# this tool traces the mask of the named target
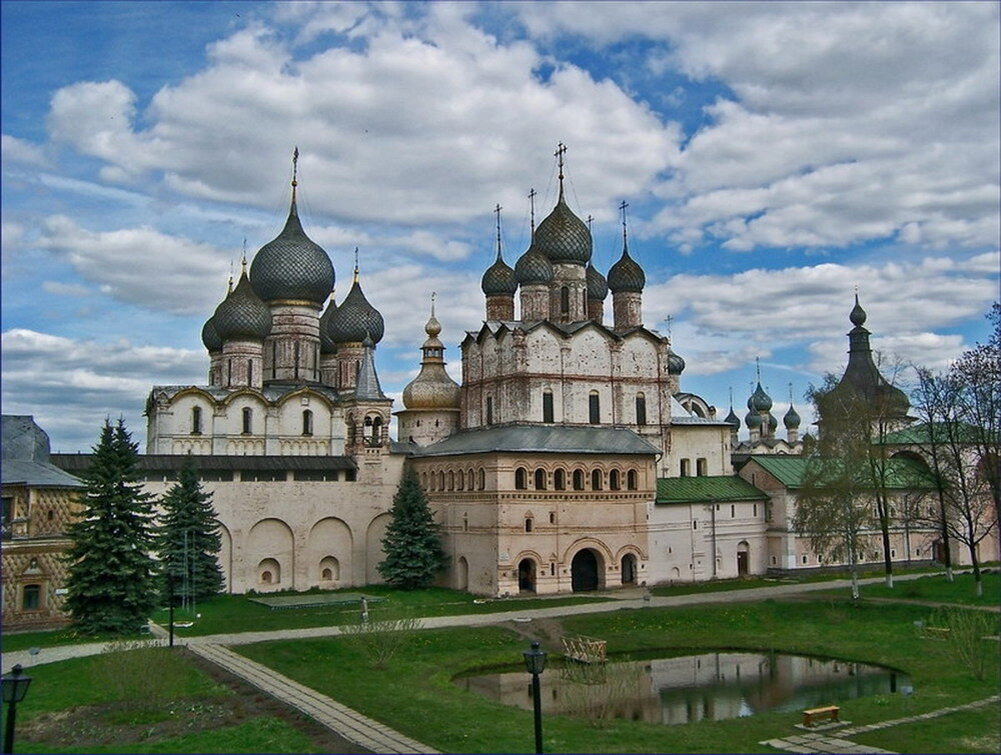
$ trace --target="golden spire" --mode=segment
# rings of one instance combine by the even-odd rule
[[[560,196],[560,200],[562,200],[564,195],[564,172],[563,174],[564,161],[563,157],[567,150],[567,147],[561,142],[559,142],[556,152],[554,154],[557,158],[559,171],[558,175]]]

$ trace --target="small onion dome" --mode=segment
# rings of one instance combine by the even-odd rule
[[[627,245],[624,243],[622,256],[610,269],[608,276],[608,285],[613,294],[620,292],[632,292],[641,293],[645,285],[645,275],[641,267],[630,257]]]
[[[255,292],[245,272],[244,272],[235,288],[217,308],[211,320],[219,337],[224,341],[233,340],[262,340],[268,336],[271,330],[272,320],[270,309]]]
[[[867,314],[860,304],[856,294],[854,306],[850,313],[850,320],[854,326],[859,327],[863,326],[867,318]]]
[[[329,324],[338,307],[331,296],[328,304],[319,321],[319,328],[321,348],[321,353],[326,354],[331,354],[336,351],[336,347],[329,335]]]
[[[762,418],[760,414],[754,411],[750,411],[745,417],[745,423],[749,429],[758,429],[762,424]]]
[[[481,289],[486,296],[496,295],[514,295],[517,290],[518,282],[515,276],[515,272],[503,259],[499,251],[496,260],[485,272],[481,280]]]
[[[515,267],[515,277],[520,285],[548,284],[552,281],[554,273],[552,264],[548,258],[539,252],[535,242],[518,260]]]
[[[748,405],[750,409],[758,411],[767,411],[771,409],[773,404],[771,399],[758,382],[755,390],[749,399]]]
[[[801,418],[791,404],[783,418],[783,422],[786,429],[798,429],[801,423]]]
[[[293,200],[285,227],[277,237],[263,246],[256,255],[251,266],[251,281],[257,295],[265,301],[288,300],[306,300],[321,307],[333,289],[335,278],[333,266],[326,252],[306,236],[297,213],[296,204]]]
[[[217,352],[222,350],[223,342],[216,329],[213,316],[206,321],[203,327],[201,335],[203,344],[209,352]]]
[[[769,412],[766,416],[768,426],[770,431],[774,432],[778,426],[778,422],[776,418]]]
[[[578,218],[565,203],[562,192],[555,208],[539,225],[535,232],[534,242],[541,254],[545,255],[552,263],[569,263],[586,264],[592,257],[592,239],[591,234],[585,223]]]
[[[362,343],[368,335],[374,343],[378,343],[384,335],[384,320],[381,314],[368,302],[363,293],[359,282],[356,280],[345,299],[331,316],[328,322],[327,334],[333,343]]]
[[[589,262],[586,271],[587,299],[594,301],[604,301],[608,293],[608,285],[604,276]]]
[[[724,420],[724,422],[732,426],[735,430],[739,430],[740,426],[740,420],[734,411],[731,405],[729,413]]]
[[[428,338],[422,346],[424,356],[420,374],[406,386],[403,392],[404,405],[408,409],[458,409],[460,404],[460,387],[446,372],[442,358],[443,344],[437,337],[441,331],[441,325],[432,312],[425,328]]]
[[[686,366],[686,362],[682,357],[671,350],[669,350],[668,359],[668,373],[672,375],[680,375],[684,370]]]

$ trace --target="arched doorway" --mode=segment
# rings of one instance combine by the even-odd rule
[[[623,585],[631,585],[636,583],[636,557],[632,554],[627,554],[623,556],[621,563],[621,580]]]
[[[575,592],[597,590],[599,586],[599,561],[594,549],[583,549],[576,554],[571,563],[572,590]]]
[[[519,592],[535,592],[536,588],[536,568],[535,563],[531,558],[526,558],[521,561],[518,568],[519,588]]]
[[[737,547],[737,572],[739,577],[748,576],[750,571],[749,566],[749,544],[745,541],[741,541]]]
[[[464,557],[459,557],[457,564],[457,589],[464,591],[468,589],[468,560]]]

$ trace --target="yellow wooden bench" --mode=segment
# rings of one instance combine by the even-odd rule
[[[839,719],[840,706],[827,706],[804,710],[803,712],[804,720],[803,722],[804,726],[813,726],[817,721],[830,720],[836,723]]]

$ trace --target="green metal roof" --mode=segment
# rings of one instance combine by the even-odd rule
[[[934,487],[934,483],[929,471],[925,466],[916,460],[905,458],[893,458],[888,460],[886,483],[888,489],[908,489]],[[804,475],[811,458],[799,456],[784,456],[780,457],[762,455],[751,456],[747,463],[756,462],[788,488],[796,489],[801,487]]]
[[[756,488],[741,478],[734,476],[699,476],[693,477],[661,478],[657,480],[657,489],[656,504],[699,502],[719,502],[757,500],[766,500],[767,496]]]
[[[965,423],[949,423],[939,422],[930,427],[928,423],[923,423],[905,428],[885,435],[882,440],[882,444],[893,445],[926,445],[931,443],[933,435],[936,443],[942,443],[954,436],[960,443],[969,442],[974,442],[981,434],[976,426]]]

